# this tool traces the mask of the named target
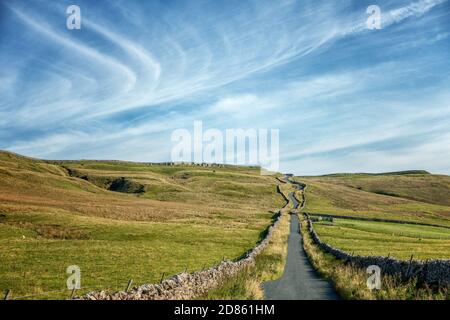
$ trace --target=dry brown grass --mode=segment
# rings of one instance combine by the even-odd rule
[[[450,176],[443,175],[423,174],[389,174],[377,175],[357,174],[355,175],[350,174],[346,175],[339,175],[307,178],[313,181],[327,183],[349,187],[378,194],[391,196],[420,201],[434,204],[450,206]]]

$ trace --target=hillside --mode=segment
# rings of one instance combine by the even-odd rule
[[[276,180],[272,177],[260,176],[258,168],[230,166],[224,167],[205,167],[189,165],[169,165],[107,161],[43,161],[24,157],[7,152],[0,153],[0,290],[12,289],[16,296],[64,289],[67,276],[65,272],[67,266],[75,264],[81,266],[83,287],[122,289],[131,277],[135,284],[159,281],[163,273],[167,276],[187,269],[196,270],[213,264],[224,257],[232,259],[237,258],[257,243],[266,227],[272,222],[273,212],[284,204],[283,198],[276,192]]]
[[[312,177],[296,177],[295,179],[309,185],[306,193],[308,201],[305,210],[310,212],[382,218],[389,219],[396,219],[450,226],[450,176],[436,175],[415,171],[406,172],[379,174],[341,174]]]
[[[425,171],[405,171],[403,172],[398,172],[379,174],[344,174],[324,176],[315,178],[314,181],[330,183],[346,186],[361,190],[379,194],[415,200],[434,204],[450,206],[450,176],[429,174]]]

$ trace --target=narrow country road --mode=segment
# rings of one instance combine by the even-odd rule
[[[293,204],[293,208],[294,210],[298,209],[299,203],[295,196],[293,192],[292,192],[288,194],[289,201]]]
[[[291,214],[290,233],[288,241],[288,252],[287,259],[283,275],[280,279],[264,283],[263,286],[266,300],[330,300],[339,299],[339,297],[330,283],[322,279],[316,272],[310,263],[303,249],[302,238],[300,233],[298,216],[295,214]],[[296,209],[299,204],[293,193],[289,193],[289,199],[293,204]]]

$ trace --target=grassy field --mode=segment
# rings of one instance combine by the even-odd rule
[[[271,221],[275,210],[284,205],[284,200],[276,191],[277,182],[273,177],[261,176],[258,168],[244,167],[205,167],[182,165],[172,166],[110,161],[68,161],[46,162],[27,158],[5,152],[0,152],[0,262],[0,290],[12,289],[13,297],[64,290],[67,277],[66,268],[70,265],[80,265],[84,290],[103,289],[123,289],[130,278],[137,284],[159,281],[163,272],[167,276],[186,270],[196,270],[216,263],[223,257],[231,259],[236,258],[255,245]],[[33,298],[65,298],[69,292],[40,295]]]
[[[324,221],[314,223],[314,227],[320,238],[331,245],[342,250],[359,255],[376,255],[385,256],[389,255],[399,259],[409,259],[412,254],[415,259],[450,259],[450,229],[434,227],[403,224],[378,222],[358,221],[343,219],[333,219],[333,223]]]
[[[370,217],[411,221],[450,226],[450,191],[449,187],[450,177],[423,173],[417,174],[392,173],[375,175],[365,174],[346,174],[312,177],[295,177],[295,179],[308,185],[306,192],[307,201],[305,211],[313,213],[324,213],[359,217]]]
[[[378,290],[369,290],[366,283],[368,278],[366,270],[347,264],[324,252],[314,244],[308,231],[306,225],[303,215],[299,215],[303,238],[303,244],[306,254],[316,270],[325,278],[331,281],[339,295],[344,299],[371,300],[448,300],[450,296],[449,288],[432,288],[419,284],[415,279],[405,281],[395,276],[383,275],[381,279],[381,288]]]

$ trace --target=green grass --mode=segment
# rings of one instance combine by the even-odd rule
[[[104,289],[123,290],[129,279],[133,279],[135,285],[158,282],[163,272],[166,277],[186,270],[192,271],[211,266],[223,258],[236,259],[258,242],[271,221],[274,212],[285,203],[277,192],[274,177],[260,176],[258,168],[244,167],[223,167],[171,166],[109,161],[66,161],[46,162],[0,151],[0,290],[12,289],[12,298],[34,294],[34,299],[55,298],[65,298],[70,294],[66,291],[47,295],[39,295],[54,290],[64,290],[67,278],[66,269],[69,265],[78,265],[81,269],[83,291]],[[144,192],[136,194],[108,191],[105,177],[112,179],[124,178],[144,186]],[[69,176],[67,168],[88,176],[91,181]]]
[[[374,255],[385,256],[389,255],[401,259],[409,259],[412,254],[415,259],[450,259],[450,229],[433,227],[403,224],[379,222],[356,221],[345,219],[333,219],[333,223],[327,222],[318,222],[314,223],[314,227],[322,241],[342,250],[359,255]]]

